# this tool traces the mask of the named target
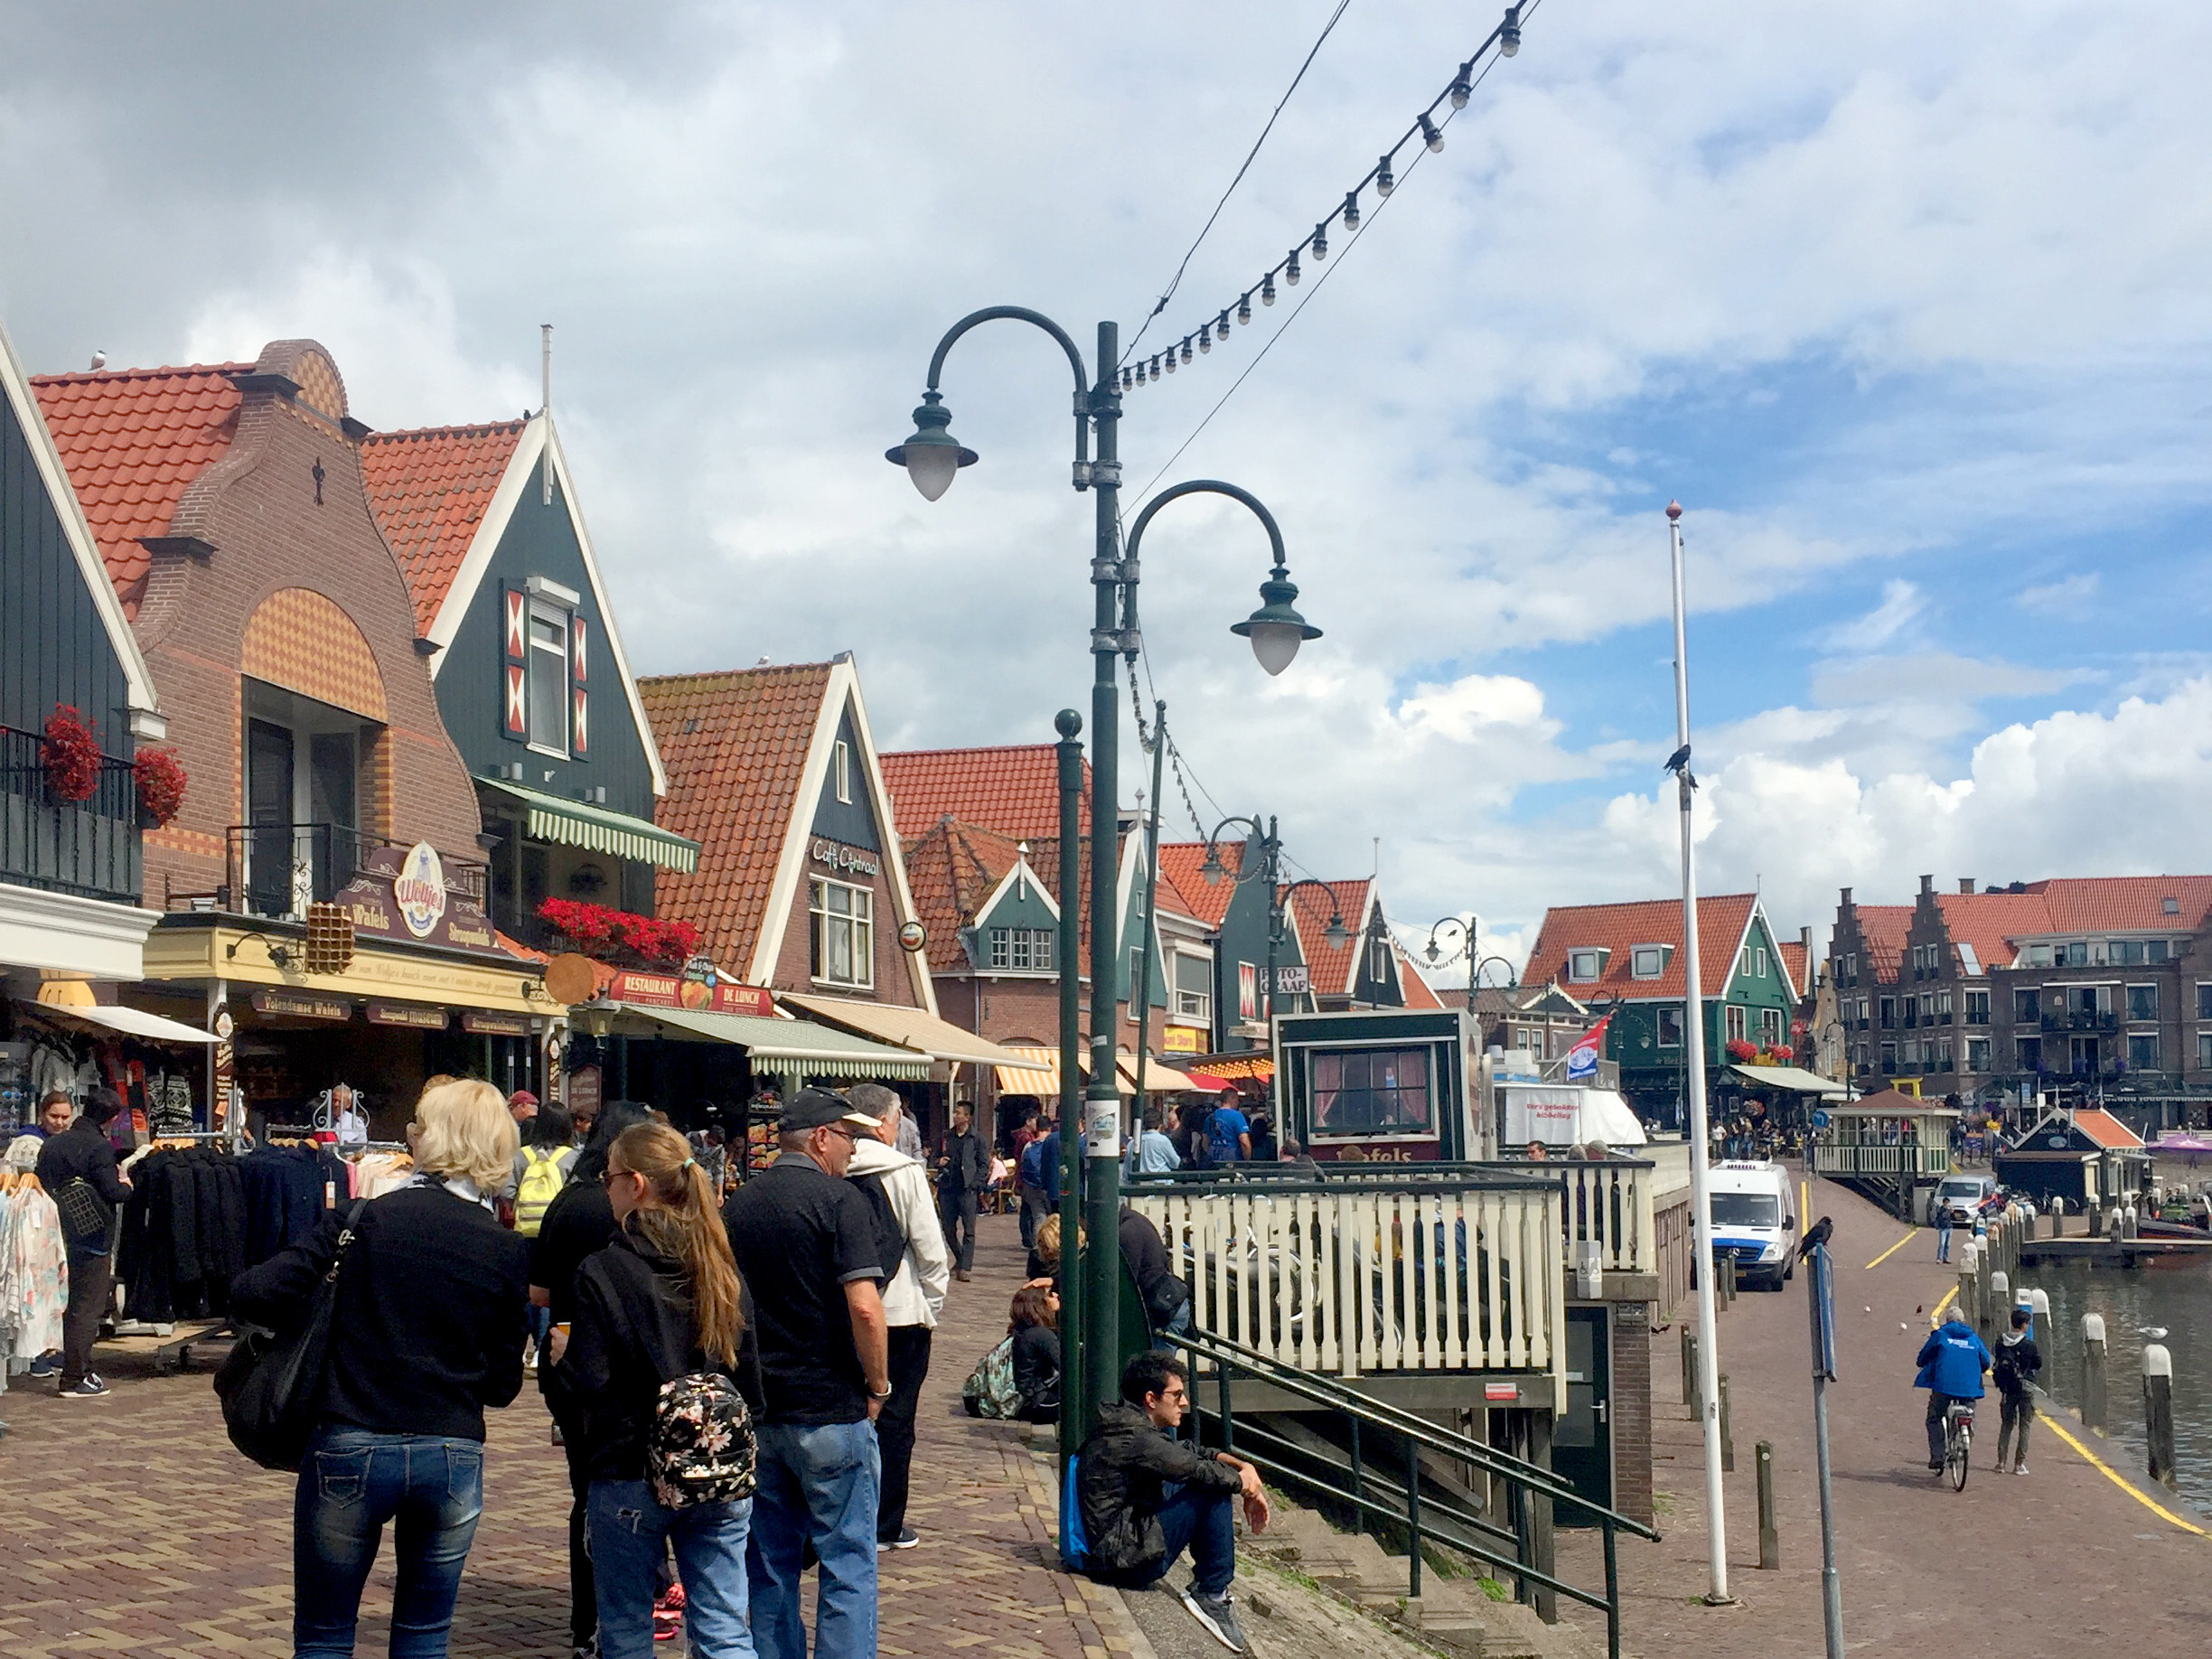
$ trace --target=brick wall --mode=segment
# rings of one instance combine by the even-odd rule
[[[773,988],[801,992],[819,991],[826,995],[853,995],[895,1006],[922,1006],[897,932],[902,921],[886,870],[881,871],[867,884],[874,895],[874,987],[871,992],[845,991],[834,987],[815,985],[811,976],[810,895],[811,871],[802,876],[794,893],[773,975]],[[838,878],[854,886],[848,874]]]
[[[1647,1524],[1654,1524],[1651,1373],[1651,1308],[1647,1303],[1613,1303],[1610,1340],[1611,1391],[1610,1413],[1614,1440],[1614,1507],[1620,1513]]]
[[[135,630],[150,665],[170,734],[191,779],[182,813],[168,829],[145,837],[145,902],[162,909],[167,890],[209,892],[224,880],[223,833],[244,819],[242,694],[248,623],[254,623],[256,665],[294,662],[298,690],[346,696],[348,708],[376,694],[386,730],[364,748],[361,786],[364,829],[430,842],[450,859],[477,860],[480,821],[473,786],[439,718],[426,661],[415,651],[416,615],[402,575],[368,510],[355,445],[337,425],[345,413],[342,384],[326,352],[310,341],[266,346],[256,370],[288,377],[303,388],[296,400],[267,389],[246,392],[233,445],[188,488],[169,529],[173,537],[193,537],[215,550],[206,558],[172,548],[156,555]]]

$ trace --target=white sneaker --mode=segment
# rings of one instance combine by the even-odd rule
[[[2015,1465],[2010,1473],[2019,1476],[2025,1476],[2030,1473],[2024,1461]]]

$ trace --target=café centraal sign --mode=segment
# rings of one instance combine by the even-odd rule
[[[877,855],[824,839],[817,839],[811,844],[811,858],[816,863],[830,870],[874,877],[880,872],[880,859]]]

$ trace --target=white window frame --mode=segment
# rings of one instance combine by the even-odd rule
[[[1211,997],[1212,964],[1211,960],[1195,952],[1177,951],[1169,952],[1171,1007],[1175,1018],[1209,1025],[1211,1018]],[[1204,968],[1208,989],[1203,991],[1187,990],[1181,983],[1181,965],[1186,961],[1200,963]]]
[[[532,751],[564,759],[569,758],[572,726],[570,703],[573,613],[533,595],[527,601],[525,624],[525,744]],[[543,741],[537,727],[540,658],[558,660],[559,742],[558,745]],[[540,623],[551,625],[558,641],[558,650],[540,643],[537,633]],[[541,671],[553,672],[550,663]]]
[[[2148,984],[2129,984],[2124,989],[2126,1006],[2126,1019],[2132,1023],[2155,1023],[2160,1017],[2158,986],[2155,981]],[[2151,1008],[2149,1014],[2138,1015],[2134,1010],[2136,991],[2148,991]]]
[[[1784,1036],[1782,1012],[1778,1008],[1767,1008],[1759,1010],[1759,1025],[1762,1046],[1772,1047],[1780,1044]]]
[[[1668,951],[1665,946],[1658,944],[1633,946],[1631,955],[1631,976],[1638,979],[1655,979],[1664,977],[1668,961]]]
[[[1603,954],[1596,950],[1572,950],[1568,954],[1569,979],[1570,982],[1582,983],[1595,982],[1601,977],[1603,969]]]
[[[1768,977],[1769,959],[1767,951],[1762,946],[1756,950],[1756,977],[1762,979]]]
[[[2200,1071],[2212,1070],[2212,1029],[2198,1033],[2198,1064]]]
[[[1682,1022],[1683,1011],[1681,1008],[1663,1005],[1656,1012],[1654,1024],[1656,1044],[1663,1048],[1681,1048],[1683,1045]],[[1668,1021],[1671,1015],[1673,1022],[1673,1036],[1669,1036]]]
[[[811,973],[814,983],[861,989],[874,989],[874,889],[813,876],[810,880]],[[833,971],[832,939],[840,923],[846,932],[846,947],[853,970],[852,978],[838,978]],[[830,909],[829,902],[833,892],[851,895],[851,907],[843,913]]]
[[[850,745],[840,739],[835,742],[833,748],[833,779],[836,801],[848,805],[852,801],[851,760]]]
[[[1990,1071],[1991,1039],[1984,1037],[1970,1037],[1965,1044],[1966,1062],[1965,1070],[1971,1073],[1986,1073]]]
[[[1748,1009],[1741,1005],[1729,1004],[1724,1006],[1724,1041],[1748,1041]]]
[[[2129,1032],[2125,1036],[2129,1070],[2160,1070],[2162,1062],[2159,1035],[2154,1032]],[[2133,1056],[2138,1043],[2149,1043],[2152,1047],[2153,1062],[2148,1066],[2139,1065]]]

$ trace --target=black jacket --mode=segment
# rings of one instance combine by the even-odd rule
[[[1063,1353],[1059,1332],[1046,1326],[1029,1325],[1014,1332],[1011,1357],[1016,1389],[1022,1398],[1021,1417],[1027,1421],[1056,1421],[1061,1403]]]
[[[732,1377],[758,1422],[764,1410],[756,1345],[749,1319],[743,1328],[736,1366],[710,1363],[696,1345],[691,1298],[684,1265],[626,1231],[586,1261],[576,1276],[574,1317],[567,1347],[557,1370],[574,1428],[567,1430],[578,1465],[593,1480],[645,1479],[645,1455],[661,1383],[694,1373],[715,1372]]]
[[[1083,1448],[1078,1476],[1078,1499],[1089,1544],[1089,1570],[1095,1577],[1148,1582],[1167,1566],[1165,1536],[1158,1519],[1166,1483],[1177,1483],[1203,1493],[1234,1494],[1242,1484],[1239,1471],[1175,1439],[1153,1425],[1141,1408],[1118,1400],[1101,1407],[1093,1430]]]
[[[971,1129],[965,1136],[948,1132],[944,1141],[945,1161],[937,1177],[940,1193],[956,1195],[963,1192],[981,1193],[989,1185],[989,1158],[981,1139]]]
[[[46,1139],[40,1151],[34,1171],[41,1186],[49,1195],[58,1195],[61,1187],[72,1180],[84,1179],[109,1209],[123,1204],[130,1191],[118,1177],[117,1152],[103,1129],[87,1119],[80,1119],[68,1129]]]
[[[2001,1392],[2010,1398],[2021,1395],[2041,1369],[2042,1360],[2037,1344],[2023,1333],[2008,1332],[1994,1347],[1993,1376]]]
[[[322,1420],[380,1432],[483,1440],[483,1408],[508,1405],[520,1391],[527,1292],[527,1242],[501,1226],[483,1206],[434,1184],[404,1187],[364,1204],[340,1271],[321,1411]],[[285,1333],[304,1322],[316,1284],[328,1267],[348,1204],[327,1213],[313,1237],[239,1274],[231,1288],[231,1309],[240,1318]]]

